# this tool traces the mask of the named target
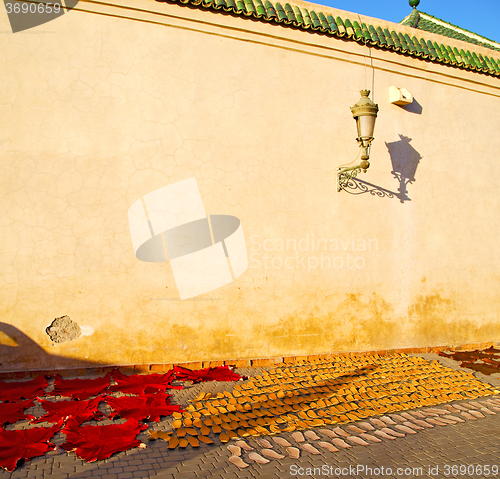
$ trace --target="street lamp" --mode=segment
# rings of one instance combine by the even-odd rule
[[[356,139],[361,149],[361,161],[359,165],[347,168],[337,168],[337,191],[339,192],[347,187],[350,181],[355,178],[360,171],[366,172],[370,164],[368,160],[369,158],[371,144],[373,140],[373,134],[379,106],[369,99],[370,90],[361,90],[361,97],[355,105],[351,107],[351,111],[356,122],[358,136]]]

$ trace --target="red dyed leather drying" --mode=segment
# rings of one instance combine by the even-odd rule
[[[100,397],[85,401],[56,401],[56,402],[39,399],[39,401],[46,412],[42,417],[30,422],[35,423],[46,422],[55,422],[72,416],[78,424],[94,419],[98,420],[105,416],[98,409],[98,404],[103,400],[101,395]]]
[[[61,428],[62,421],[52,427],[46,428],[42,427],[23,430],[6,431],[1,429],[0,434],[0,467],[12,472],[20,459],[28,460],[34,457],[41,456],[54,449],[54,445],[49,442],[53,435]]]
[[[34,416],[24,414],[24,410],[32,406],[33,406],[34,399],[32,399],[17,403],[4,403],[0,404],[0,425],[2,426],[8,423],[12,424],[20,420],[27,419],[34,419]]]
[[[151,396],[141,396],[135,397],[125,396],[117,398],[109,396],[106,396],[105,400],[110,407],[115,411],[109,417],[114,417],[118,415],[122,418],[134,418],[139,421],[144,420],[159,422],[161,416],[166,416],[171,414],[175,411],[179,412],[183,411],[179,405],[174,405],[166,404],[164,399],[156,397],[156,394]]]
[[[30,381],[11,383],[7,383],[3,381],[0,381],[0,400],[7,402],[15,402],[23,399],[35,399],[36,397],[45,395],[44,389],[47,387],[48,383],[44,376],[40,376]]]
[[[129,419],[124,424],[101,426],[79,426],[73,417],[67,421],[66,427],[61,431],[66,435],[67,439],[66,443],[60,446],[68,451],[75,451],[77,456],[89,462],[106,459],[116,452],[123,451],[139,446],[142,443],[135,438],[141,432],[139,431],[146,429],[147,425],[140,425],[136,419]]]
[[[223,366],[198,370],[191,370],[176,365],[173,370],[175,374],[176,379],[182,381],[191,381],[194,383],[209,381],[236,381],[243,378],[243,376],[233,372],[229,366]]]
[[[159,406],[170,405],[171,403],[171,395],[162,393],[157,393],[149,395],[141,396],[147,398],[149,404],[153,406]]]
[[[449,354],[442,352],[443,351],[438,352],[439,355],[445,357],[461,362],[460,366],[466,368],[475,370],[487,375],[497,373],[500,369],[500,357],[498,354],[500,351],[492,347],[482,351],[477,350],[475,351],[469,351],[453,352]]]
[[[81,379],[65,380],[56,374],[54,375],[55,383],[55,387],[53,391],[48,394],[54,396],[59,395],[65,397],[71,397],[74,399],[79,399],[84,400],[102,393],[107,389],[110,383],[111,373],[107,373],[104,377],[100,377],[95,379]]]
[[[126,393],[142,395],[143,393],[149,394],[157,392],[164,392],[166,388],[175,389],[182,389],[182,386],[172,386],[173,380],[186,381],[190,381],[194,383],[217,380],[218,381],[236,381],[244,377],[233,372],[229,366],[223,366],[198,370],[192,370],[178,366],[174,366],[174,368],[166,374],[132,375],[128,376],[121,373],[117,370],[113,370],[113,379],[118,383],[110,388],[111,391],[118,391]]]
[[[139,419],[158,421],[161,415],[168,415],[175,411],[183,411],[179,405],[170,405],[170,396],[164,393],[166,388],[182,389],[182,386],[171,386],[174,380],[198,382],[215,380],[222,381],[235,381],[243,378],[226,366],[193,371],[176,365],[173,370],[166,374],[135,375],[127,376],[117,370],[113,371],[113,378],[117,384],[109,387],[111,372],[101,378],[90,380],[64,380],[55,374],[55,389],[49,395],[71,396],[79,401],[46,401],[39,399],[47,413],[34,422],[59,420],[57,424],[49,428],[36,428],[14,431],[0,431],[0,466],[10,471],[14,470],[19,459],[23,458],[27,460],[44,454],[55,447],[48,441],[61,427],[65,417],[67,420],[66,426],[62,431],[67,437],[66,443],[61,446],[68,451],[75,451],[78,456],[87,461],[104,460],[116,452],[127,450],[140,445],[136,436],[148,426],[139,424]],[[0,404],[0,421],[9,422],[24,418],[34,418],[23,413],[24,409],[31,406],[35,397],[45,395],[44,390],[47,386],[47,380],[41,376],[33,380],[25,382],[11,383],[0,382],[0,399],[4,401],[18,401],[22,398],[31,400],[16,404]],[[104,426],[79,426],[82,422],[92,419],[99,419],[104,415],[96,409],[103,396],[87,401],[82,400],[100,394],[108,388],[112,391],[140,394],[138,397],[128,397],[115,398],[107,395],[105,401],[114,409],[110,417],[120,416],[129,419],[123,424],[116,424]],[[145,395],[145,393],[157,393],[152,395]]]
[[[131,375],[128,376],[121,373],[116,368],[113,372],[113,379],[117,384],[110,387],[110,390],[114,392],[119,391],[125,393],[142,395],[143,393],[149,394],[157,392],[165,392],[166,388],[178,389],[182,389],[182,386],[172,386],[171,384],[175,379],[173,371],[169,371],[167,374]]]

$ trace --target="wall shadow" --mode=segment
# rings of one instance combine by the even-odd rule
[[[392,169],[391,174],[399,181],[398,196],[402,204],[405,201],[411,201],[408,196],[407,185],[416,182],[415,176],[418,165],[422,158],[418,151],[410,144],[412,139],[403,135],[399,134],[400,140],[389,143],[385,143],[391,157]]]
[[[401,108],[411,113],[418,114],[422,114],[423,109],[422,107],[415,98],[414,98],[412,103],[411,103],[407,105],[397,105]]]
[[[66,369],[75,368],[93,368],[106,366],[110,365],[98,363],[91,361],[72,358],[47,353],[42,347],[23,332],[14,326],[0,321],[0,337],[0,373],[7,372],[19,372],[33,370]]]

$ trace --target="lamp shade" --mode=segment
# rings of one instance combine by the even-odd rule
[[[355,105],[351,107],[351,111],[357,124],[358,138],[363,139],[372,139],[374,131],[375,123],[378,111],[378,105],[373,102],[368,96],[370,94],[370,90],[361,90],[361,97]]]

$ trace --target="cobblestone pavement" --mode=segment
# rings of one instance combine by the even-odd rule
[[[404,424],[392,414],[387,415],[394,424],[387,424],[393,432],[400,433],[403,437],[377,435],[372,431],[366,431],[372,439],[360,435],[362,429],[355,431],[349,428],[362,424],[358,422],[342,425],[340,430],[334,426],[312,429],[318,437],[305,437],[305,441],[297,443],[292,432],[278,434],[301,452],[298,459],[290,458],[286,447],[276,443],[272,437],[265,437],[271,447],[259,443],[257,438],[248,437],[243,440],[254,450],[241,452],[241,459],[250,466],[241,469],[228,461],[232,454],[228,449],[235,441],[224,444],[201,444],[199,448],[170,449],[164,440],[148,441],[147,431],[138,437],[147,444],[147,449],[134,449],[116,454],[106,460],[88,464],[77,458],[74,453],[59,453],[55,451],[31,460],[20,466],[12,473],[1,470],[0,478],[50,477],[55,479],[96,477],[103,478],[140,478],[157,477],[174,479],[208,477],[229,479],[250,477],[267,478],[309,478],[344,477],[364,478],[387,477],[401,478],[422,477],[428,478],[465,477],[500,477],[500,396],[490,396],[473,400],[454,402],[432,408],[419,408],[414,411],[427,412],[424,418],[427,425],[411,433],[395,428]],[[175,401],[184,404],[202,391],[215,393],[233,387],[231,383],[206,383],[189,387],[175,393]],[[269,462],[261,464],[251,459],[252,452],[264,459],[268,453],[269,448],[283,458],[266,458]],[[418,355],[428,360],[436,359],[446,366],[458,369],[458,363],[433,355]],[[500,375],[484,376],[477,372],[476,377],[495,386],[500,386]],[[429,422],[450,415],[464,422],[449,421],[440,425]],[[339,450],[330,452],[318,444],[323,441],[333,444]],[[456,410],[431,416],[433,410],[444,411],[445,407],[454,406]],[[337,438],[326,436],[324,429],[336,432]],[[60,433],[52,442],[59,443],[65,440]],[[309,452],[303,448],[306,443],[317,449]],[[243,374],[258,374],[257,370],[242,370]],[[356,444],[355,438],[362,438],[367,445]]]

